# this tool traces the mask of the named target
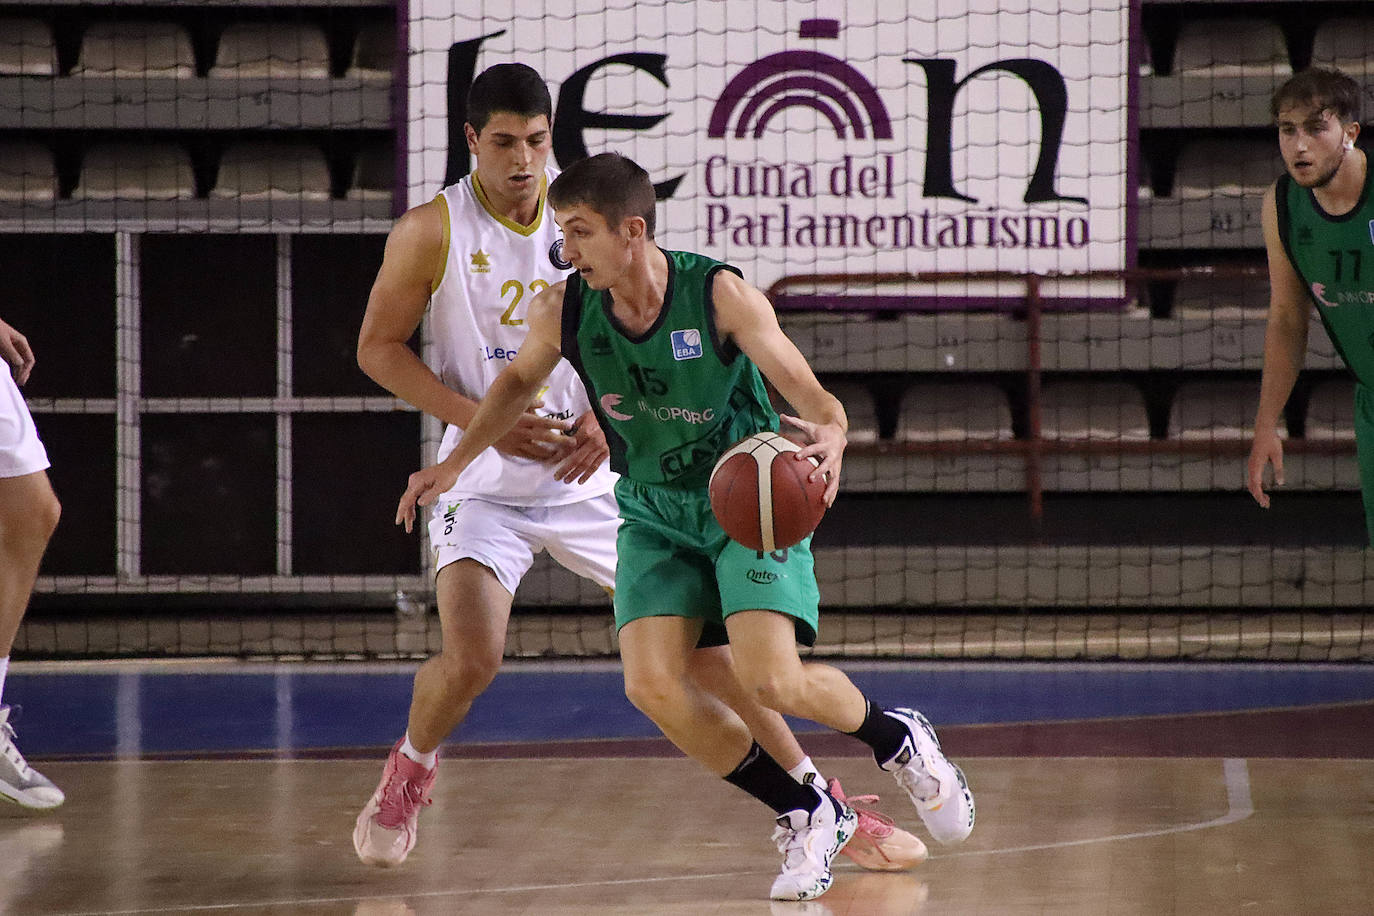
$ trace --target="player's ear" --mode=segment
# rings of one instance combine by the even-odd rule
[[[644,219],[638,216],[632,216],[627,218],[623,226],[628,238],[632,240],[642,239],[646,237],[647,225]]]
[[[478,131],[469,123],[465,122],[463,126],[465,136],[469,152],[475,156],[478,152]]]

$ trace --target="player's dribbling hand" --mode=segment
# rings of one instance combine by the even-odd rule
[[[827,483],[825,494],[826,505],[832,507],[838,492],[838,482],[843,452],[848,443],[845,434],[838,425],[813,423],[793,416],[781,415],[782,420],[804,432],[810,441],[795,453],[798,460],[813,456],[820,464],[808,477],[813,481],[824,479]]]
[[[453,487],[459,474],[442,463],[422,469],[410,475],[407,488],[400,499],[394,524],[403,525],[407,533],[412,533],[416,514],[416,506],[428,506],[434,503],[440,495]]]
[[[1270,508],[1270,496],[1264,490],[1264,475],[1266,467],[1271,464],[1274,470],[1273,481],[1275,486],[1283,486],[1284,480],[1282,443],[1276,431],[1265,434],[1256,433],[1247,465],[1247,480],[1249,493],[1261,507],[1266,509]]]
[[[554,473],[555,478],[566,483],[576,482],[580,484],[585,483],[609,456],[609,448],[604,434],[593,412],[589,410],[579,418],[567,437],[574,447]]]

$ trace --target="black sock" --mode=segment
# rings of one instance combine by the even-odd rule
[[[815,811],[823,797],[816,790],[793,779],[782,766],[755,741],[744,759],[725,779],[761,801],[780,815],[800,808],[809,812]]]
[[[859,728],[850,734],[867,744],[873,749],[875,760],[881,764],[895,756],[900,750],[904,741],[908,736],[908,730],[901,722],[884,714],[883,710],[865,697],[867,706],[865,718]]]

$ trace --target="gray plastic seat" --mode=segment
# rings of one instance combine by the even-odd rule
[[[1259,76],[1286,77],[1292,73],[1286,41],[1278,24],[1271,20],[1253,17],[1230,17],[1226,18],[1201,18],[1185,22],[1180,29],[1175,47],[1174,74],[1186,77],[1252,77]]]
[[[1190,440],[1243,439],[1250,436],[1259,395],[1259,384],[1257,378],[1239,379],[1202,379],[1182,383],[1175,394],[1170,413],[1168,432],[1171,437]]]
[[[57,178],[53,155],[47,147],[35,141],[6,141],[0,144],[0,201],[11,203],[46,203],[55,200],[57,195]]]
[[[329,52],[324,32],[319,26],[305,22],[241,22],[229,25],[221,35],[214,64],[209,71],[209,77],[242,79],[291,78],[321,79],[329,77]]]
[[[182,146],[169,143],[143,143],[131,141],[104,143],[92,147],[85,155],[78,184],[73,190],[73,198],[89,200],[133,199],[138,200],[166,200],[194,197],[194,175],[189,154]]]
[[[49,76],[57,74],[57,62],[56,49],[51,29],[45,21],[37,19],[6,19],[0,19],[0,76]]]
[[[1374,75],[1374,15],[1329,18],[1318,26],[1314,35],[1312,62],[1314,66],[1335,67],[1358,79]]]
[[[94,22],[87,27],[82,39],[78,61],[72,72],[72,76],[122,78],[189,78],[195,75],[194,53],[188,32],[177,23],[148,21],[120,21],[116,22]]]
[[[1010,409],[1005,393],[997,385],[980,381],[937,380],[920,382],[908,387],[902,395],[897,424],[897,438],[908,441],[943,442],[974,440],[1008,440],[1012,438],[1012,421]]]
[[[1355,436],[1354,427],[1354,381],[1348,378],[1337,378],[1320,382],[1312,388],[1307,403],[1305,429],[1305,437],[1309,439],[1342,440],[1353,440]]]
[[[1133,384],[1117,379],[1047,379],[1041,387],[1041,423],[1043,437],[1070,440],[1147,440],[1149,436],[1149,422],[1142,394]]]
[[[1174,179],[1174,196],[1181,199],[1244,198],[1261,196],[1284,170],[1277,144],[1270,139],[1231,138],[1198,140],[1187,144],[1180,152]]]
[[[212,198],[248,200],[262,199],[329,200],[331,191],[329,170],[322,151],[312,143],[289,140],[244,141],[229,148],[222,157],[217,181],[211,192]]]

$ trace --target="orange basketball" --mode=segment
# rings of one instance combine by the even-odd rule
[[[827,508],[824,499],[825,481],[811,482],[807,478],[819,464],[814,458],[796,459],[799,445],[777,433],[759,432],[742,440],[724,452],[713,469],[709,484],[711,508],[721,526],[732,539],[753,550],[770,552],[795,545],[815,530]]]

